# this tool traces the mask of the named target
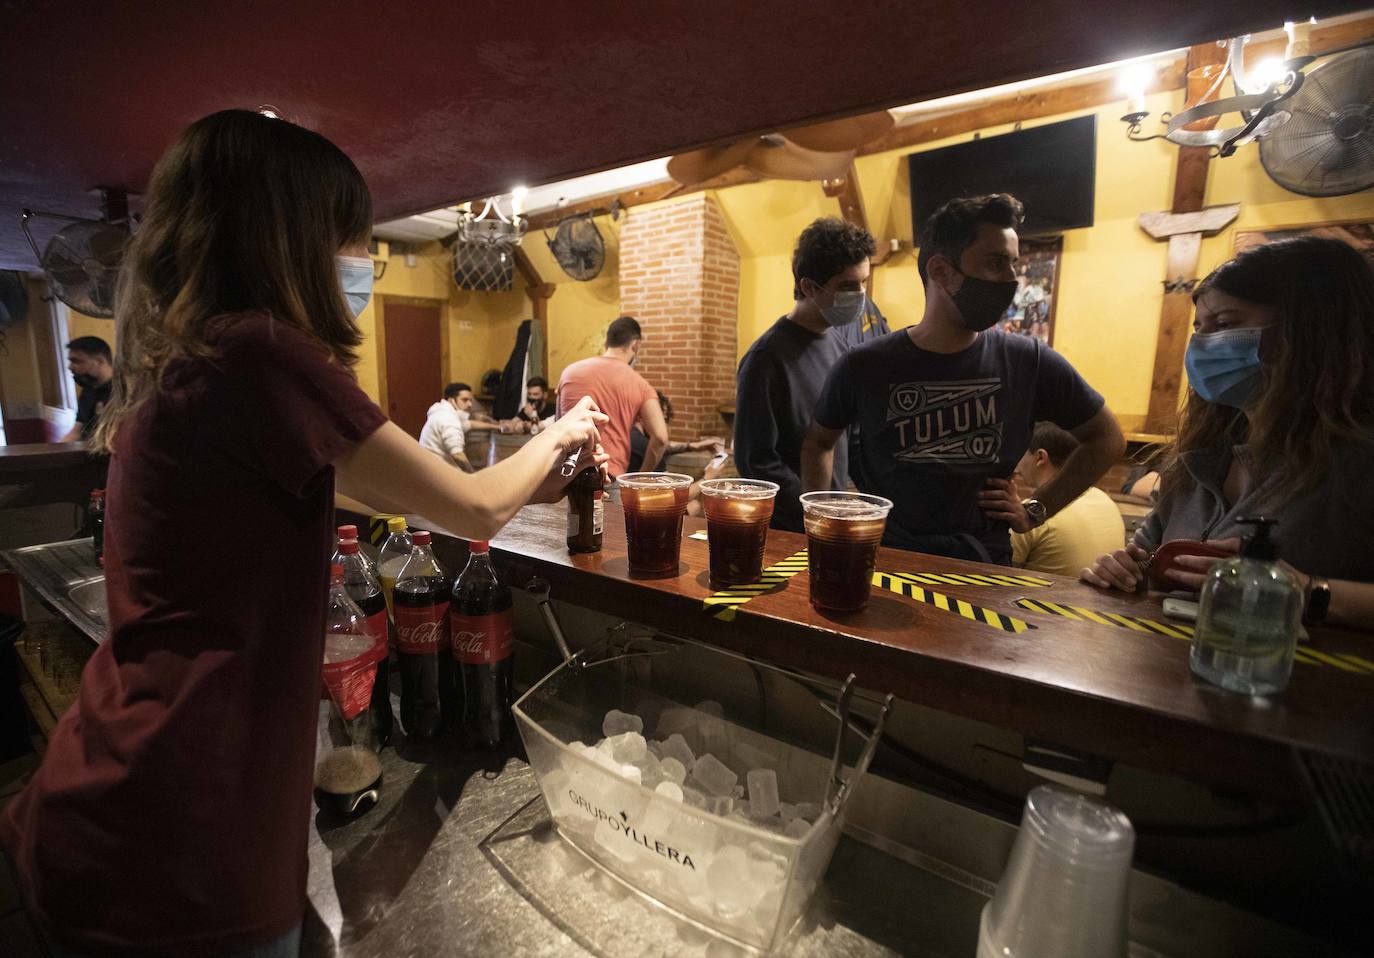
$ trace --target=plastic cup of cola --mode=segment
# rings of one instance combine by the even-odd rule
[[[756,582],[761,578],[764,550],[778,485],[769,481],[735,478],[722,478],[703,481],[700,485],[703,506],[707,521],[711,587],[715,589]]]
[[[893,506],[892,500],[868,494],[834,491],[804,493],[800,498],[808,544],[808,565],[810,584],[810,601],[815,609],[836,612],[857,612],[867,607],[878,548],[882,540],[887,516]]]
[[[630,575],[644,577],[658,577],[676,575],[678,571],[683,520],[693,479],[688,475],[657,472],[626,473],[617,479],[625,521]]]
[[[1111,806],[1062,789],[1041,785],[1030,792],[1009,862],[993,897],[981,915],[978,954],[1004,956],[1054,955],[1058,958],[1126,958],[1129,879],[1135,832],[1126,816]]]

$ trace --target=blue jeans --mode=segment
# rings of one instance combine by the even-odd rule
[[[279,938],[258,947],[228,955],[220,956],[220,958],[295,958],[299,955],[302,932],[302,927],[298,924],[294,929]],[[89,958],[84,953],[69,950],[54,942],[50,945],[55,958]]]

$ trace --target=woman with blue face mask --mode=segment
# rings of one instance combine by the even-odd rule
[[[352,370],[365,335],[356,321],[370,297],[372,204],[367,185],[349,157],[322,136],[286,121],[247,111],[223,111],[191,124],[152,171],[142,221],[126,252],[116,300],[117,346],[113,395],[93,441],[111,455],[104,554],[110,635],[84,668],[78,698],[53,731],[40,769],[0,815],[0,831],[30,912],[55,942],[60,956],[296,956],[306,901],[307,846],[336,491],[387,512],[423,515],[466,539],[489,540],[527,501],[557,501],[568,481],[559,468],[574,450],[587,462],[605,463],[596,427],[605,420],[586,399],[504,461],[471,476],[450,468],[389,421],[359,386]]]
[[[1278,551],[1307,593],[1309,617],[1374,628],[1374,460],[1374,273],[1364,255],[1337,239],[1302,237],[1246,250],[1205,278],[1194,292],[1196,314],[1185,362],[1190,387],[1174,444],[1163,453],[1161,500],[1126,549],[1102,556],[1081,578],[1095,586],[1134,591],[1143,585],[1153,550],[1172,540],[1201,540],[1232,554],[1239,548],[1240,517],[1264,515],[1276,518]],[[1216,558],[1184,554],[1166,574],[1179,589],[1197,589]]]

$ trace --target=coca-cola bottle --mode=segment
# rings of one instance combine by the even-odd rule
[[[346,591],[365,617],[368,630],[373,637],[377,659],[377,674],[371,700],[371,710],[380,745],[384,746],[390,742],[393,725],[389,684],[389,633],[387,609],[381,586],[371,562],[362,552],[357,538],[343,538],[345,530],[351,529],[356,533],[356,527],[341,526],[338,548]]]
[[[603,486],[602,475],[598,466],[593,465],[581,470],[567,487],[568,507],[567,546],[570,554],[601,552],[604,522]]]
[[[343,565],[332,564],[322,668],[323,683],[332,707],[327,740],[318,747],[315,774],[315,795],[320,806],[337,815],[350,816],[378,798],[381,781],[381,766],[376,754],[379,744],[369,707],[377,673],[377,642],[368,628],[366,617],[348,595]]]
[[[453,656],[460,669],[464,704],[463,720],[466,743],[495,748],[512,730],[511,697],[514,640],[511,590],[499,581],[491,564],[487,541],[470,542],[469,562],[454,583],[450,613]]]
[[[449,598],[447,577],[431,551],[431,535],[426,530],[413,533],[411,555],[398,571],[393,596],[398,662],[401,672],[401,726],[408,736],[430,739],[438,735],[444,724],[444,710],[441,701],[441,689],[452,684],[452,664],[447,651],[449,647],[448,624]]]
[[[412,551],[412,535],[408,532],[405,517],[395,516],[388,519],[387,525],[389,536],[384,542],[377,559],[377,570],[389,611],[391,610],[393,589],[400,569],[409,558]]]

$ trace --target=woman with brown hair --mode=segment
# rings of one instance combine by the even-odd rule
[[[451,470],[386,419],[359,387],[350,369],[363,337],[355,321],[371,289],[370,192],[353,163],[325,138],[288,122],[247,111],[224,111],[190,125],[152,173],[142,226],[130,243],[117,294],[118,349],[114,394],[95,439],[111,455],[105,546],[110,635],[84,669],[78,699],[53,732],[43,764],[0,821],[30,911],[66,954],[253,956],[295,955],[306,898],[306,849],[335,490],[390,512],[423,514],[461,536],[487,540],[527,502],[561,498],[560,463],[573,451],[602,463],[596,425],[605,418],[584,402],[504,462],[471,476]]]
[[[1374,621],[1374,436],[1374,273],[1362,254],[1336,239],[1303,237],[1246,250],[1211,273],[1195,290],[1196,318],[1186,360],[1190,388],[1176,441],[1163,457],[1161,500],[1126,549],[1102,556],[1081,577],[1095,586],[1133,591],[1140,587],[1154,549],[1172,540],[1204,540],[1228,553],[1238,550],[1242,517],[1265,515],[1278,519],[1275,535],[1280,554],[1307,593],[1309,617],[1369,628]],[[1215,557],[1183,555],[1166,575],[1181,588],[1199,588]]]

